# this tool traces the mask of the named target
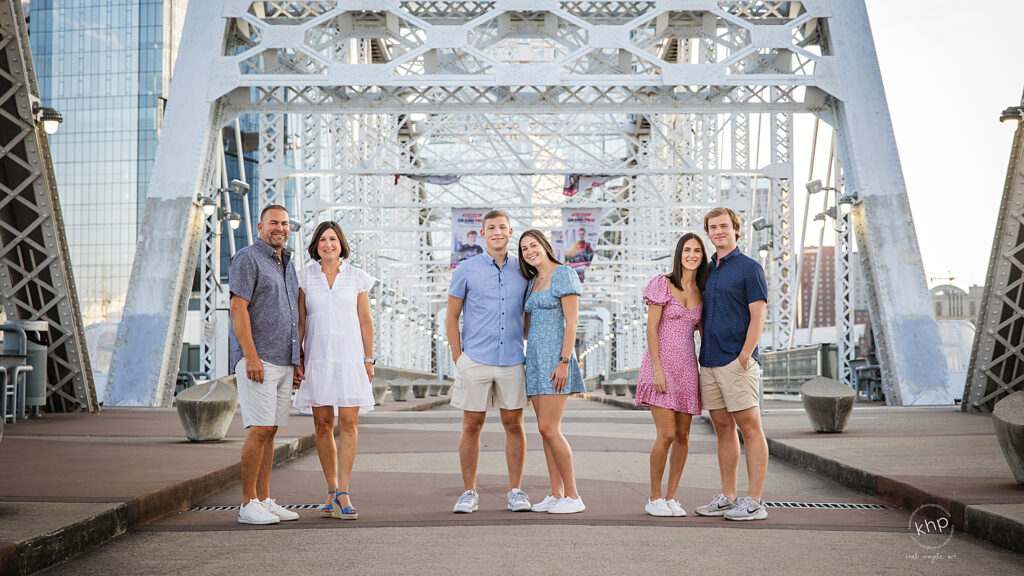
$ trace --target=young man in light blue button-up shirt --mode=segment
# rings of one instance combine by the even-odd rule
[[[447,335],[457,370],[451,405],[463,410],[463,424],[460,442],[460,459],[465,488],[454,509],[455,513],[470,513],[478,508],[478,496],[475,489],[482,427],[489,407],[498,407],[506,434],[506,452],[510,489],[507,495],[507,509],[514,511],[527,511],[532,508],[528,498],[520,489],[525,461],[526,440],[523,425],[523,411],[527,403],[524,364],[524,327],[523,308],[527,282],[520,273],[517,259],[506,252],[512,233],[509,216],[501,211],[490,211],[483,218],[481,236],[486,242],[485,251],[460,263],[454,272],[448,296],[446,323]],[[463,325],[459,330],[459,317],[464,314]]]

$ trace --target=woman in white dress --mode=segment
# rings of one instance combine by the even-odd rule
[[[315,229],[308,247],[309,256],[314,262],[299,272],[299,334],[303,359],[294,379],[300,384],[293,404],[302,411],[313,413],[317,450],[328,488],[327,500],[321,511],[322,516],[345,519],[356,519],[358,515],[350,500],[348,489],[357,445],[357,427],[359,413],[373,410],[374,402],[370,383],[374,376],[373,342],[374,336],[368,292],[376,280],[365,272],[347,262],[350,250],[340,226],[332,221],[322,223]],[[337,413],[340,447],[336,446],[333,431]]]

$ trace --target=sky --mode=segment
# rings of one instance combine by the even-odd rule
[[[981,2],[938,0],[866,0],[878,57],[922,256],[930,287],[948,282],[944,277],[954,276],[953,284],[965,288],[974,284],[984,284],[1016,122],[999,123],[999,113],[1006,107],[1019,105],[1024,87],[1024,35],[1020,34],[1020,0],[988,0]]]

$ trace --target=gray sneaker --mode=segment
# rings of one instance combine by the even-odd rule
[[[698,507],[694,509],[697,514],[703,516],[724,516],[726,512],[736,507],[735,503],[723,494],[719,492],[708,505]]]
[[[514,488],[507,493],[507,509],[514,512],[529,511],[532,509],[532,505],[526,493],[517,488]]]
[[[453,509],[453,513],[472,513],[478,509],[478,494],[475,490],[471,489],[462,493]]]
[[[747,521],[748,520],[764,520],[767,516],[767,511],[763,502],[759,502],[748,496],[744,496],[736,501],[735,506],[732,510],[727,511],[724,515],[727,520]]]

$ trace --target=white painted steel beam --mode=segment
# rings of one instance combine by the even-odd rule
[[[873,334],[878,348],[886,403],[900,405],[952,404],[954,397],[947,388],[947,372],[941,352],[938,328],[929,296],[921,257],[866,10],[863,0],[850,0],[831,4],[832,16],[829,20],[829,36],[836,55],[841,61],[845,98],[836,100],[835,124],[846,189],[859,195],[860,202],[853,209],[853,225],[861,255],[862,272],[867,280]]]
[[[215,164],[215,144],[221,124],[220,102],[208,99],[206,89],[212,76],[214,59],[225,50],[225,21],[220,17],[222,8],[219,2],[192,2],[188,8],[177,62],[144,209],[139,241],[129,281],[129,289],[111,363],[106,406],[170,406],[181,352],[185,317],[199,250],[204,217],[196,199],[208,193]]]

